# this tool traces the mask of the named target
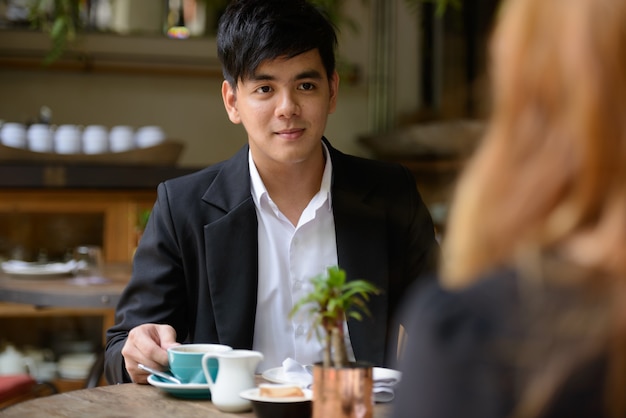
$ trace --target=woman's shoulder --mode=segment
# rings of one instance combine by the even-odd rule
[[[413,301],[412,305],[417,309],[421,309],[429,311],[449,311],[450,306],[455,306],[465,310],[483,310],[487,308],[496,308],[512,298],[516,298],[517,290],[517,273],[511,269],[500,269],[492,272],[476,280],[474,284],[461,289],[453,290],[444,288],[438,278],[434,280],[425,280],[410,289],[407,299]]]
[[[428,284],[413,288],[405,301],[404,314],[407,319],[407,328],[414,331],[417,335],[429,335],[437,339],[442,343],[461,338],[465,339],[469,338],[473,341],[490,339],[496,334],[504,332],[512,326],[511,320],[516,317],[515,312],[518,307],[517,276],[513,270],[503,269],[491,273],[480,279],[474,284],[461,290],[447,290],[440,285],[438,280],[430,281]]]
[[[505,391],[509,381],[507,375],[501,373],[501,363],[494,349],[506,330],[516,303],[516,280],[514,271],[502,270],[481,278],[473,285],[464,289],[453,291],[447,290],[435,283],[413,288],[407,301],[405,310],[407,339],[400,362],[404,382],[398,389],[396,404],[397,417],[417,416],[422,417],[442,416],[485,417],[505,416],[498,412],[507,408],[507,400],[501,400],[500,392]]]

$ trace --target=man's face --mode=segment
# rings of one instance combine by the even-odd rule
[[[329,81],[317,49],[287,59],[283,57],[262,62],[252,76],[238,82],[236,91],[225,81],[222,88],[223,100],[230,119],[235,124],[242,123],[247,132],[252,155],[257,167],[279,164],[289,165],[302,163],[312,158],[321,158],[321,138],[325,130],[328,115],[335,111],[339,79],[336,72]]]

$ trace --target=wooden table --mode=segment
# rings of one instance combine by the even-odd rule
[[[16,418],[45,416],[50,417],[141,417],[161,418],[181,417],[194,418],[256,417],[253,412],[237,414],[220,412],[209,400],[190,400],[176,398],[150,385],[128,384],[120,384],[73,391],[27,401],[8,408],[0,412],[0,416],[4,418]],[[391,416],[391,404],[376,404],[374,410],[374,418],[387,418]]]
[[[114,312],[121,293],[130,279],[131,267],[130,263],[116,263],[105,265],[102,282],[91,282],[80,278],[68,277],[53,278],[19,277],[0,273],[0,302],[7,302],[0,306],[0,316],[44,316],[53,312],[60,313],[61,311],[94,313],[102,316],[103,331],[114,325]]]
[[[51,278],[31,276],[13,276],[0,273],[0,301],[32,305],[38,307],[89,308],[115,308],[120,295],[130,278],[131,267],[129,263],[106,264],[103,273],[104,278],[100,281],[77,278],[69,276],[65,277]]]

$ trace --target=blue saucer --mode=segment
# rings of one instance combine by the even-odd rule
[[[150,375],[148,378],[148,383],[176,397],[188,399],[203,399],[210,400],[211,396],[209,386],[208,384],[178,384],[169,382],[154,375]]]

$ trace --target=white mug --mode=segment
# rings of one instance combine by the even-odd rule
[[[38,152],[53,152],[53,132],[50,126],[46,124],[32,124],[27,131],[27,135],[28,147],[31,151]]]
[[[18,123],[8,122],[3,124],[0,130],[0,139],[3,144],[10,147],[17,148],[25,148],[27,141],[27,131],[25,125]]]
[[[166,137],[165,133],[161,127],[157,126],[143,126],[136,131],[135,138],[135,142],[138,147],[141,148],[151,147],[159,144],[164,141]]]
[[[54,136],[54,151],[60,154],[75,154],[80,153],[81,147],[81,132],[79,126],[67,124],[65,125],[60,125],[56,130]]]
[[[122,152],[130,150],[135,147],[134,131],[132,127],[124,125],[118,125],[110,129],[109,136],[109,144],[111,152]]]
[[[82,149],[84,154],[99,154],[108,152],[109,146],[109,134],[106,128],[101,125],[88,125],[84,130],[82,134]]]

